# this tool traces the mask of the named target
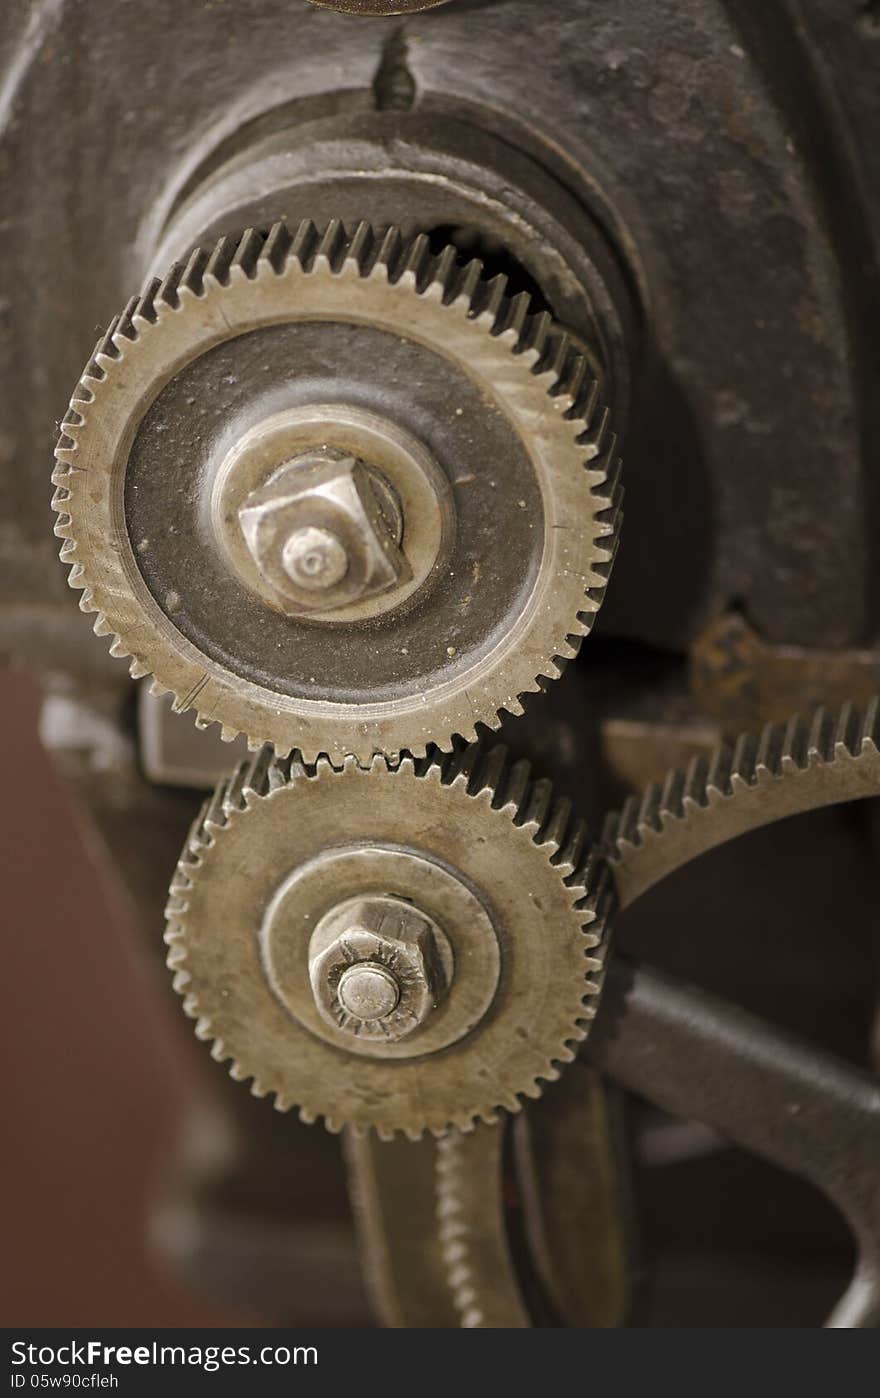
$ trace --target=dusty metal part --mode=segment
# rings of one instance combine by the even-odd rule
[[[309,975],[316,1004],[330,1025],[356,1037],[371,1038],[381,1042],[402,1040],[420,1026],[448,991],[455,969],[450,943],[436,921],[410,902],[392,897],[351,898],[327,911],[315,927],[309,943]]]
[[[700,854],[741,834],[796,813],[880,794],[880,710],[876,696],[863,712],[848,704],[834,715],[821,708],[808,720],[796,716],[783,725],[768,725],[759,736],[745,734],[733,745],[721,745],[710,759],[697,757],[687,770],[671,771],[663,784],[657,782],[608,819],[602,840],[613,868],[621,907],[626,907],[666,875]]]
[[[428,580],[454,525],[450,484],[422,445],[412,436],[381,415],[336,403],[296,408],[272,414],[241,434],[220,463],[210,486],[210,526],[227,563],[257,595],[292,617],[320,610],[320,622],[362,620],[401,605]],[[290,575],[291,532],[310,523],[329,532],[344,551],[337,578]],[[314,444],[345,439],[345,450]]]
[[[501,1126],[483,1124],[467,1135],[451,1131],[437,1143],[436,1159],[438,1228],[441,1250],[454,1303],[464,1328],[527,1328],[531,1323],[516,1275],[505,1221],[503,1192],[501,1187],[504,1132]]]
[[[403,530],[400,508],[387,486],[383,492],[380,476],[361,461],[345,453],[321,451],[297,455],[273,472],[267,481],[246,496],[237,513],[240,530],[262,582],[260,593],[271,604],[279,595],[283,611],[293,616],[339,609],[396,588],[409,577],[410,570],[398,546]]]
[[[479,262],[461,267],[452,249],[434,258],[424,237],[404,247],[394,230],[379,239],[364,225],[349,239],[336,224],[321,238],[309,223],[292,233],[279,223],[267,238],[253,232],[192,259],[132,302],[99,343],[75,393],[56,450],[56,532],[83,610],[97,612],[96,631],[114,635],[113,653],[131,656],[132,675],[150,674],[202,723],[218,722],[222,732],[330,758],[407,749],[423,755],[429,742],[474,735],[477,722],[497,726],[500,710],[519,711],[521,694],[538,689],[572,657],[601,603],[616,544],[620,491],[616,445],[584,362],[545,314],[531,315],[528,295],[506,299],[504,278],[483,282]],[[197,546],[206,507],[180,463],[195,451],[192,414],[165,405],[168,395],[198,396],[200,379],[234,365],[244,385],[239,403],[229,402],[238,376],[232,374],[221,425],[242,432],[241,413],[266,417],[266,406],[249,379],[292,334],[301,351],[313,334],[323,343],[329,328],[356,359],[371,344],[367,389],[405,360],[409,391],[392,395],[393,413],[428,412],[433,453],[448,474],[455,500],[455,536],[440,576],[436,569],[414,602],[329,645],[321,627],[274,613],[234,580],[214,549]],[[212,436],[202,430],[199,478],[210,473]],[[282,357],[285,373],[275,392],[295,392]],[[455,409],[441,390],[448,371]],[[161,527],[170,510],[176,516],[174,533]],[[314,382],[306,378],[304,392],[314,402]],[[477,462],[493,461],[491,477]]]
[[[858,1245],[858,1260],[850,1286],[828,1319],[830,1327],[871,1329],[880,1326],[880,1108],[880,1087],[876,1078],[816,1049],[707,993],[681,984],[658,972],[618,957],[609,968],[609,993],[588,1052],[592,1061],[624,1086],[676,1115],[703,1121],[730,1140],[810,1180],[834,1202],[852,1228]]]
[[[512,1123],[517,1186],[523,1214],[523,1229],[532,1266],[549,1315],[559,1323],[575,1328],[617,1328],[631,1321],[640,1275],[628,1133],[619,1091],[588,1063],[579,1059],[551,1090]]]
[[[467,1328],[521,1328],[543,1323],[581,1328],[619,1327],[626,1323],[632,1310],[636,1268],[627,1152],[615,1092],[588,1063],[580,1060],[536,1103],[514,1121],[479,1127],[467,1136],[452,1131],[437,1143],[435,1161],[439,1242],[449,1289],[461,1325]],[[512,1246],[511,1194],[516,1194],[521,1238],[517,1254]],[[506,1160],[506,1134],[513,1130],[512,1158]],[[529,1278],[523,1275],[526,1255]]]
[[[457,1328],[461,1320],[449,1289],[436,1226],[435,1170],[437,1143],[432,1136],[416,1142],[403,1140],[381,1141],[372,1133],[356,1133],[348,1130],[342,1135],[363,1274],[375,1314],[384,1325],[394,1328]]]
[[[695,638],[689,653],[689,682],[694,701],[704,713],[722,724],[726,732],[736,733],[768,723],[784,721],[793,711],[807,712],[821,705],[834,708],[847,702],[866,705],[880,687],[880,648],[824,648],[772,643],[762,638],[739,611],[720,614]]]
[[[476,1119],[494,1120],[500,1107],[516,1112],[522,1096],[537,1096],[585,1037],[599,991],[611,887],[605,864],[595,862],[580,823],[572,821],[567,803],[554,803],[549,783],[530,781],[527,763],[507,764],[504,749],[461,748],[449,756],[391,762],[378,756],[368,769],[349,759],[340,769],[323,760],[310,767],[261,752],[218,789],[192,830],[172,885],[168,908],[169,965],[199,1037],[212,1041],[214,1058],[232,1061],[231,1076],[252,1079],[256,1095],[274,1094],[279,1110],[297,1106],[306,1121],[322,1115],[329,1128],[374,1126],[381,1136],[471,1127]],[[309,945],[318,914],[354,895],[408,898],[444,930],[456,968],[447,994],[422,1024],[401,1041],[357,1041],[327,1023],[314,1005],[309,980]],[[483,927],[459,901],[460,892],[483,905]],[[497,991],[485,971],[497,955],[501,963]],[[311,901],[319,888],[324,907]]]
[[[175,260],[186,260],[196,246],[210,246],[222,236],[238,237],[242,228],[271,226],[282,211],[289,224],[307,216],[320,226],[335,218],[351,229],[364,219],[377,228],[398,227],[406,240],[427,234],[435,251],[452,242],[463,261],[483,258],[491,275],[504,272],[519,291],[528,290],[577,341],[600,385],[619,431],[625,430],[639,345],[637,302],[602,222],[587,201],[569,188],[566,170],[554,168],[553,147],[528,149],[517,131],[501,133],[493,129],[498,117],[471,104],[389,104],[384,93],[377,93],[378,112],[343,96],[287,112],[220,146],[200,166],[152,236],[148,267],[158,276]],[[389,42],[376,84],[406,85],[408,44],[399,37]]]
[[[720,1000],[617,958],[611,958],[616,992],[605,1004],[600,1033],[587,1048],[588,1059],[623,1085],[670,1112],[699,1122],[813,1181],[833,1199],[855,1231],[861,1255],[851,1287],[830,1317],[831,1326],[880,1325],[880,1209],[876,1165],[880,1125],[880,1089],[874,1079],[823,1055]],[[798,812],[880,794],[880,702],[875,698],[862,713],[848,704],[834,717],[822,709],[809,721],[798,718],[719,748],[711,759],[696,757],[687,771],[675,771],[607,820],[603,841],[623,910],[676,868],[736,836]],[[438,1151],[438,1188],[445,1214],[454,1218],[458,1253],[446,1253],[451,1289],[466,1324],[522,1325],[524,1304],[501,1206],[501,1131],[495,1127],[495,1140],[475,1135],[465,1146],[452,1134]],[[545,1166],[565,1169],[571,1142],[556,1156],[545,1138]],[[530,1243],[541,1268],[543,1251],[541,1235]]]
[[[410,110],[381,110],[407,144],[406,118],[468,113],[493,138],[543,164],[620,250],[646,308],[651,351],[629,454],[630,482],[639,486],[613,602],[614,630],[659,644],[681,644],[735,597],[767,638],[807,644],[854,644],[871,634],[867,549],[876,532],[872,498],[876,436],[860,429],[871,386],[857,332],[877,321],[877,282],[865,199],[878,208],[879,166],[867,133],[876,103],[875,48],[856,32],[856,20],[827,0],[744,10],[711,0],[687,12],[672,3],[621,7],[618,0],[559,0],[547,25],[546,6],[527,0],[482,6],[452,3],[402,22],[357,22],[301,3],[297,9],[295,53],[277,37],[290,31],[290,0],[267,0],[258,7],[179,6],[167,0],[107,16],[58,0],[35,18],[16,0],[0,13],[0,46],[9,83],[0,118],[0,156],[6,184],[15,191],[16,218],[0,232],[7,291],[0,343],[3,377],[17,406],[0,439],[8,512],[3,531],[0,644],[26,642],[30,608],[70,619],[69,601],[44,534],[45,432],[82,364],[83,346],[144,274],[167,220],[217,163],[269,129],[294,132],[322,111],[370,114],[408,87]],[[32,266],[49,266],[65,297],[33,298]],[[156,102],[154,73],[174,73],[174,102]],[[662,570],[654,569],[652,542],[658,534],[675,543]],[[529,234],[534,264],[542,263],[545,241]],[[823,13],[821,44],[811,47],[811,28]],[[310,213],[285,201],[268,212]],[[66,210],[63,221],[46,217],[46,206]],[[77,53],[75,84],[65,55]]]

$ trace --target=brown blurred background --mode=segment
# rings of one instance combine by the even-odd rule
[[[4,973],[0,982],[0,1032],[3,1042],[5,1143],[0,1170],[5,1264],[0,1282],[0,1312],[5,1326],[195,1326],[249,1323],[250,1317],[197,1298],[175,1282],[146,1244],[146,1218],[188,1089],[162,1030],[168,1009],[155,1002],[137,967],[134,940],[103,894],[66,795],[37,739],[38,690],[26,674],[0,670],[0,736],[6,780],[0,822],[3,879],[0,900]]]

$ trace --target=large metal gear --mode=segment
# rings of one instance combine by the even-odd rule
[[[508,764],[500,747],[486,755],[472,747],[415,761],[376,758],[370,767],[275,760],[264,750],[218,789],[192,830],[173,883],[168,910],[169,964],[199,1037],[213,1041],[213,1057],[232,1061],[231,1076],[252,1079],[256,1095],[273,1094],[280,1110],[296,1106],[308,1122],[321,1115],[330,1129],[374,1126],[380,1134],[438,1132],[496,1118],[498,1109],[517,1110],[522,1096],[536,1096],[586,1036],[600,984],[612,883],[565,802],[554,803],[549,783],[530,780],[527,763]]]
[[[332,758],[425,750],[521,710],[520,695],[541,688],[576,652],[600,605],[616,545],[620,496],[615,441],[584,358],[545,313],[533,314],[527,294],[507,298],[505,277],[485,281],[479,261],[463,265],[452,246],[434,256],[424,235],[405,244],[393,229],[380,236],[362,224],[350,238],[337,223],[321,235],[308,222],[291,232],[284,224],[197,252],[131,302],[95,348],[62,425],[53,480],[62,558],[98,633],[114,635],[111,651],[197,716],[197,724],[220,723],[223,736]]]
[[[880,1094],[871,1078],[830,1058],[815,1058],[786,1036],[716,1000],[673,987],[665,978],[621,963],[617,986],[606,994],[604,1017],[585,1055],[623,1085],[673,1113],[705,1121],[733,1141],[812,1181],[830,1196],[853,1227],[860,1255],[850,1287],[828,1321],[833,1326],[876,1326],[880,1321],[880,1201],[875,1157],[880,1136]],[[695,759],[688,771],[675,771],[608,819],[604,841],[623,909],[684,863],[745,832],[800,812],[880,794],[880,706],[876,699],[862,712],[847,704],[836,716],[820,709],[809,722],[797,717],[719,748],[711,759]],[[455,1310],[465,1327],[520,1327],[534,1324],[512,1254],[502,1179],[503,1127],[497,1124],[463,1136],[452,1131],[437,1145],[438,1241]],[[551,1216],[564,1221],[571,1202],[562,1193],[542,1201]],[[846,1141],[847,1170],[841,1173],[835,1140]],[[756,1099],[763,1093],[768,1100],[765,1119]],[[730,1084],[725,1100],[725,1061]],[[581,1152],[591,1148],[585,1132]],[[721,1028],[713,1037],[713,1017]]]

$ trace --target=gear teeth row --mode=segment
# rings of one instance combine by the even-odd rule
[[[469,799],[482,801],[506,817],[541,848],[571,894],[571,906],[579,916],[584,970],[578,1015],[538,1072],[514,1091],[500,1092],[490,1108],[460,1114],[447,1125],[469,1132],[477,1121],[495,1122],[499,1110],[518,1111],[524,1098],[539,1097],[545,1084],[558,1078],[561,1064],[572,1061],[595,1013],[601,988],[606,948],[605,932],[616,910],[616,892],[608,866],[588,838],[582,822],[573,819],[568,801],[554,801],[549,782],[533,779],[527,761],[511,762],[502,745],[486,751],[474,743],[445,754],[436,748],[419,760],[404,751],[393,760],[378,754],[367,767],[351,758],[336,766],[324,758],[307,764],[297,752],[281,760],[268,745],[242,762],[206,801],[192,827],[173,878],[166,908],[168,961],[187,1014],[196,1021],[197,1036],[214,1040],[212,1054],[221,1061],[233,1058],[229,1071],[236,1080],[255,1076],[235,1059],[220,1035],[216,1039],[192,992],[186,952],[186,925],[190,895],[208,851],[238,819],[246,819],[249,806],[291,786],[334,778],[350,769],[393,780],[398,774],[465,790]],[[303,1120],[312,1121],[319,1113],[306,1106],[299,1111]],[[333,1131],[346,1124],[324,1115],[325,1125]],[[276,1095],[276,1106],[283,1111],[296,1104]],[[252,1089],[256,1095],[267,1095],[257,1076]],[[421,1135],[401,1125],[404,1134]]]
[[[527,1327],[531,1324],[516,1282],[515,1270],[509,1254],[501,1184],[503,1136],[499,1130],[478,1130],[468,1137],[452,1132],[438,1142],[435,1166],[438,1236],[445,1273],[462,1329]]]
[[[283,276],[292,262],[308,275],[321,265],[337,276],[352,265],[362,278],[383,274],[392,285],[409,278],[419,294],[438,294],[447,306],[462,301],[470,318],[489,318],[491,334],[511,338],[513,353],[528,356],[534,374],[551,376],[550,395],[564,410],[564,416],[585,423],[580,439],[591,458],[600,456],[608,419],[607,409],[598,410],[598,384],[591,376],[588,363],[568,335],[557,327],[547,311],[534,312],[528,292],[508,297],[508,280],[503,273],[487,281],[480,259],[462,262],[453,246],[435,255],[425,234],[407,242],[396,227],[380,234],[363,221],[349,237],[340,221],[332,220],[322,233],[311,220],[303,220],[293,232],[284,222],[277,222],[268,233],[248,228],[238,241],[224,236],[211,252],[197,248],[186,263],[175,264],[163,279],[152,278],[140,295],[131,298],[122,314],[114,319],[99,341],[71,400],[92,403],[94,396],[89,382],[106,378],[106,362],[121,358],[118,337],[131,342],[159,319],[157,302],[177,311],[184,296],[204,297],[209,281],[227,287],[236,274],[252,280],[265,272]],[[62,421],[57,452],[75,451],[75,437],[66,429],[82,425],[72,406]]]
[[[797,715],[784,724],[768,724],[759,735],[742,734],[733,745],[724,743],[710,757],[696,756],[686,770],[672,770],[663,783],[653,783],[640,795],[631,797],[619,812],[607,817],[601,847],[616,870],[623,905],[689,858],[737,834],[798,811],[880,793],[880,704],[875,697],[863,711],[848,703],[835,714],[821,707],[808,719]],[[777,799],[768,805],[765,799],[769,790],[778,791]],[[642,856],[650,850],[653,862],[645,864]]]

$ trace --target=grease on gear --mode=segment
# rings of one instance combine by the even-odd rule
[[[253,748],[270,741],[279,752],[367,760],[376,752],[424,752],[521,710],[520,696],[543,687],[577,651],[601,603],[616,547],[621,493],[615,440],[586,362],[546,313],[532,314],[527,294],[508,298],[505,277],[484,281],[480,262],[463,265],[452,246],[434,256],[424,235],[405,244],[395,229],[379,237],[364,224],[349,238],[337,222],[321,235],[307,222],[292,232],[282,224],[196,253],[132,301],[98,344],[75,392],[56,449],[56,530],[82,610],[96,613],[95,632],[114,636],[111,653],[129,657],[134,677],[152,674],[157,692],[171,691],[177,711],[194,710],[199,726],[217,722],[225,739],[244,732]],[[229,510],[211,492],[231,460],[245,496],[260,463],[275,468],[315,445],[366,457],[403,494],[403,553],[415,549],[417,590],[378,616],[321,620],[286,615],[241,579],[222,539]],[[236,465],[240,442],[247,441],[246,463]]]

